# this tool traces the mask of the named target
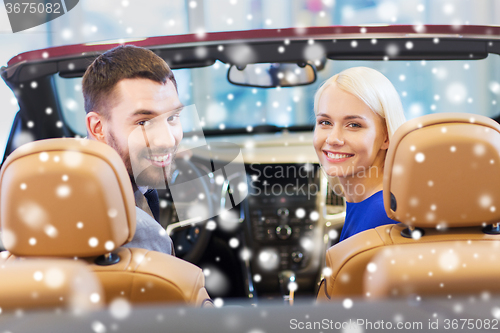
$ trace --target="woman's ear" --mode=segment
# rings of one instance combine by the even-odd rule
[[[86,126],[88,134],[89,139],[91,139],[106,143],[105,137],[103,117],[99,114],[95,112],[91,111],[93,112],[89,112],[86,116]]]
[[[389,143],[390,143],[387,131],[385,134],[384,142],[382,144],[381,149],[386,150],[389,148]]]

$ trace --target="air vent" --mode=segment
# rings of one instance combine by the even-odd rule
[[[322,198],[324,201],[324,215],[326,219],[330,219],[334,216],[345,213],[345,201],[343,197],[336,194],[333,190],[333,184],[329,184],[327,177],[321,172],[321,188]],[[335,188],[339,188],[338,184],[336,184]]]
[[[332,189],[328,185],[326,195],[325,204],[328,206],[344,206],[344,201],[343,197],[336,195]]]

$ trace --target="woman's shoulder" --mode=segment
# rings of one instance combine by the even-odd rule
[[[374,194],[365,200],[366,201],[366,205],[364,208],[367,213],[368,219],[374,224],[379,225],[391,223],[398,223],[392,220],[388,217],[384,206],[383,195],[383,191],[379,191]]]
[[[342,233],[341,240],[345,239],[357,233],[383,225],[397,223],[397,221],[391,220],[386,214],[383,201],[383,194],[381,190],[359,203],[352,204],[348,204],[347,214],[346,219]]]
[[[358,204],[364,208],[372,207],[375,208],[382,207],[382,210],[384,206],[383,199],[383,191],[378,191],[370,196],[359,203]]]
[[[370,203],[374,204],[378,204],[382,203],[383,206],[383,192],[382,190],[373,194],[365,200],[369,202]]]

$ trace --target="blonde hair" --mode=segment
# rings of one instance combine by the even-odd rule
[[[333,76],[322,84],[316,93],[314,99],[314,113],[318,114],[319,101],[324,90],[334,82],[343,90],[354,95],[364,102],[370,109],[385,119],[389,140],[398,127],[406,121],[401,101],[396,90],[390,81],[383,74],[376,70],[366,67],[354,67],[345,70]]]

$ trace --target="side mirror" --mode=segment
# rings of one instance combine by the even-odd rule
[[[315,82],[317,77],[315,68],[312,65],[308,64],[301,65],[293,63],[258,63],[256,64],[249,64],[243,67],[243,68],[233,65],[228,69],[228,81],[236,85],[265,88],[279,87],[290,87],[310,84]]]

